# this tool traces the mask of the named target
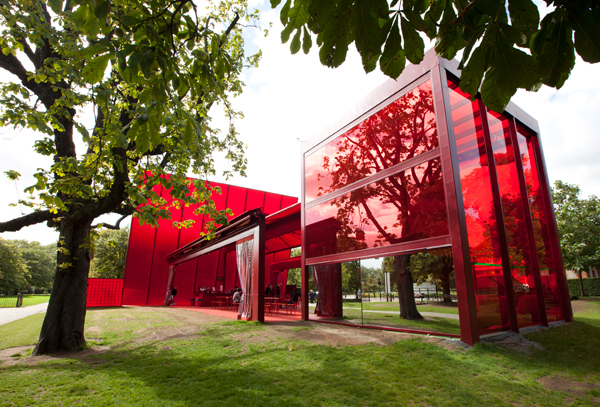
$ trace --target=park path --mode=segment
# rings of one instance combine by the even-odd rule
[[[32,315],[43,312],[46,312],[48,303],[42,303],[25,307],[13,308],[0,308],[0,326],[26,317]]]

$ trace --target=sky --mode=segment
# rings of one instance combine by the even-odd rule
[[[263,56],[258,68],[244,72],[245,91],[233,101],[236,108],[244,113],[245,118],[236,123],[241,140],[247,145],[246,156],[248,162],[247,177],[235,177],[226,181],[222,176],[215,176],[213,180],[246,187],[300,197],[301,173],[301,141],[317,135],[325,136],[323,129],[334,123],[336,117],[349,111],[388,78],[378,71],[365,74],[356,50],[350,49],[345,63],[335,70],[320,65],[316,45],[307,56],[300,51],[297,55],[290,55],[289,44],[282,44],[279,35],[281,28],[278,11],[270,10],[266,0],[253,0],[254,4],[262,10],[261,25],[267,28],[270,21],[274,24],[265,38],[258,29],[250,29],[247,34],[247,49],[251,51],[261,49]],[[550,182],[560,180],[581,186],[583,198],[593,194],[600,196],[600,144],[598,140],[600,125],[600,65],[590,65],[578,59],[574,70],[566,84],[559,90],[544,87],[537,92],[518,91],[512,101],[538,121]],[[38,156],[30,150],[35,136],[32,132],[0,127],[0,222],[17,217],[27,210],[7,205],[24,197],[23,189],[35,183],[31,175],[37,168],[49,165],[50,159]],[[0,234],[1,238],[36,240],[44,244],[52,243],[58,238],[57,233],[42,224],[26,228],[18,232]],[[23,176],[18,183],[8,181],[3,172],[9,170],[18,170]],[[226,122],[216,109],[214,122],[226,130]],[[219,173],[227,169],[227,161],[218,158],[217,163]],[[0,74],[0,80],[10,80],[9,76]]]

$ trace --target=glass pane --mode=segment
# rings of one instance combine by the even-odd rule
[[[534,152],[533,137],[526,129],[518,126],[517,131],[517,137],[527,185],[537,253],[540,265],[540,271],[542,279],[544,299],[549,322],[563,319],[561,308],[561,300],[557,278],[554,255],[551,243],[549,218],[546,209],[543,192],[540,185],[537,165]]]
[[[515,156],[510,134],[508,119],[494,112],[487,113],[490,130],[490,135],[492,143],[502,204],[506,234],[510,259],[513,285],[519,327],[523,327],[540,324],[540,315],[535,285],[534,273],[525,214],[515,160]]]
[[[445,235],[449,234],[440,160],[436,158],[425,163],[399,173],[306,210],[306,228],[307,258],[358,250]]]
[[[470,95],[464,93],[451,80],[448,83],[460,174],[473,274],[480,335],[509,329],[509,317],[503,273],[494,203],[493,198],[480,111],[478,101],[470,101]]]
[[[438,142],[432,96],[431,82],[427,81],[327,144],[305,159],[305,199],[307,203],[319,197],[433,149],[438,148]]]

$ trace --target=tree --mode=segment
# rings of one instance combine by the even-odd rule
[[[593,0],[546,0],[547,5],[555,8],[540,21],[539,10],[532,0],[394,0],[390,2],[383,0],[287,0],[281,9],[280,18],[284,28],[280,36],[285,44],[291,37],[290,49],[295,55],[301,48],[307,54],[314,43],[311,36],[315,34],[321,63],[329,67],[338,67],[345,61],[349,45],[354,43],[367,73],[379,66],[383,73],[395,79],[403,72],[407,60],[414,64],[420,63],[424,56],[424,43],[421,32],[434,41],[436,54],[451,60],[462,50],[462,59],[459,66],[462,70],[461,89],[475,96],[481,87],[482,100],[490,109],[501,112],[519,87],[536,92],[543,84],[560,90],[575,65],[575,51],[585,62],[594,63],[600,62],[600,3]],[[272,7],[278,6],[282,0],[271,0]]]
[[[450,296],[451,292],[451,275],[454,270],[453,258],[450,251],[441,251],[439,252],[421,252],[411,256],[410,263],[410,268],[416,284],[428,283],[432,283],[439,287],[441,286],[445,305],[453,303]]]
[[[0,291],[6,293],[11,294],[18,291],[26,289],[28,273],[25,261],[23,259],[21,253],[16,245],[11,241],[0,238]]]
[[[225,212],[217,212],[211,198],[212,189],[203,181],[186,181],[185,174],[190,170],[204,177],[215,173],[213,151],[222,151],[231,162],[233,172],[244,173],[243,144],[237,139],[233,121],[241,115],[232,109],[229,98],[242,92],[240,73],[245,64],[256,65],[260,55],[245,57],[241,24],[257,15],[248,11],[246,0],[231,0],[219,3],[204,2],[200,8],[191,0],[172,0],[132,1],[84,0],[76,2],[58,0],[21,2],[4,0],[0,8],[1,38],[0,68],[15,76],[16,81],[0,87],[0,119],[3,125],[35,130],[41,135],[35,142],[35,152],[53,157],[53,164],[34,173],[37,183],[25,190],[32,196],[23,203],[34,210],[29,214],[0,224],[0,232],[15,231],[32,224],[45,222],[59,231],[57,266],[52,295],[34,355],[61,350],[81,349],[85,344],[84,331],[86,292],[91,248],[90,231],[97,226],[92,223],[101,214],[116,213],[123,216],[116,224],[103,226],[117,228],[124,217],[133,214],[143,222],[157,226],[158,218],[170,218],[169,208],[205,202],[197,211],[210,215],[214,225],[227,223]],[[221,105],[230,121],[229,130],[223,138],[210,124],[209,111]],[[155,192],[160,186],[169,190],[173,201],[167,202]],[[87,150],[76,152],[76,138],[80,138]],[[176,227],[189,227],[193,221],[173,222]],[[16,180],[20,174],[12,170],[6,174]]]
[[[129,228],[115,230],[102,230],[98,233],[98,237],[94,242],[94,249],[95,253],[90,265],[90,277],[97,278],[123,278],[124,273],[129,235]]]
[[[559,180],[554,183],[552,194],[557,223],[560,235],[560,240],[565,268],[575,271],[579,275],[581,296],[584,296],[582,277],[582,271],[588,270],[592,267],[599,267],[600,259],[600,199],[594,195],[584,199],[579,198],[581,193],[579,186],[563,182]]]
[[[42,245],[38,241],[15,240],[14,243],[19,250],[26,265],[28,271],[26,278],[28,286],[46,289],[51,288],[56,268],[56,244]]]

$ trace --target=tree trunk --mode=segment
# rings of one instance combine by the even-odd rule
[[[42,327],[38,343],[33,351],[32,356],[60,351],[80,350],[85,346],[84,327],[86,312],[87,284],[90,261],[90,256],[88,248],[91,225],[92,220],[75,222],[63,219],[60,225],[59,251],[57,257],[57,269],[54,280],[52,291],[46,315]]]
[[[578,274],[579,274],[579,278],[580,288],[581,296],[583,299],[584,295],[584,289],[583,284],[582,271],[580,270]]]
[[[450,275],[453,269],[452,265],[448,266],[444,264],[441,281],[442,283],[442,289],[444,301],[443,301],[445,305],[452,304],[450,285]]]
[[[400,309],[400,317],[409,320],[413,320],[424,319],[419,312],[418,312],[414,297],[413,279],[410,271],[408,267],[410,255],[395,255],[394,259],[396,270],[396,280],[397,284]]]

